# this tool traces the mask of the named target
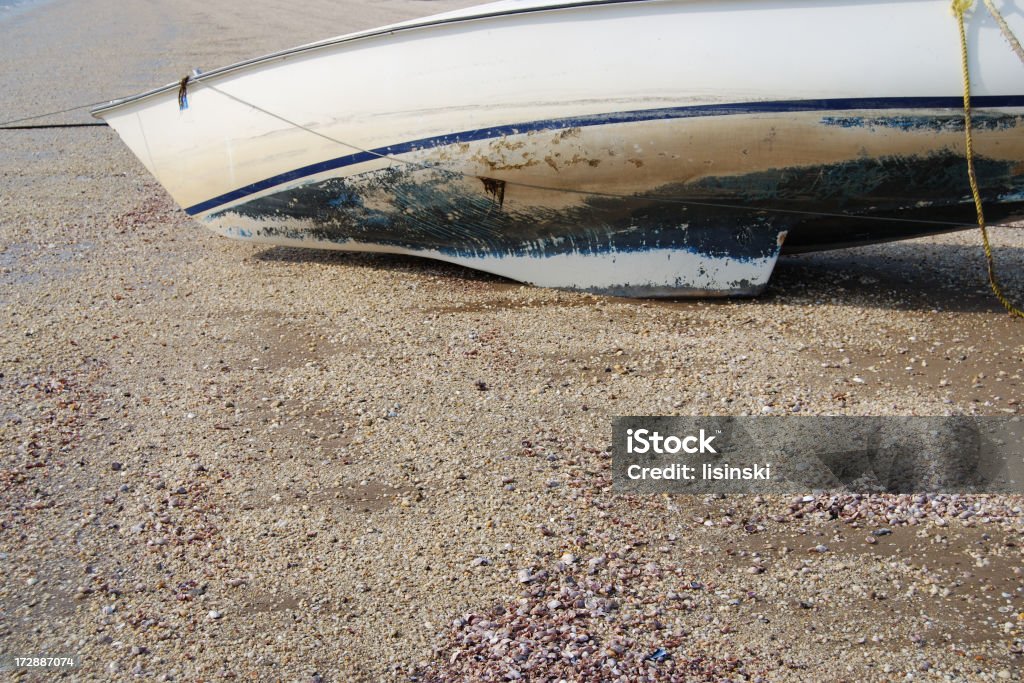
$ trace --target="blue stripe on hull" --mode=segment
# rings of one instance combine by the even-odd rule
[[[737,103],[651,109],[545,120],[466,131],[416,140],[343,156],[298,168],[245,186],[186,208],[189,215],[202,213],[276,186],[328,171],[374,160],[379,158],[450,145],[541,131],[649,121],[751,114],[871,110],[955,109],[963,107],[962,97],[902,97],[898,98],[855,98]],[[972,98],[977,109],[1024,107],[1024,96],[981,96]]]

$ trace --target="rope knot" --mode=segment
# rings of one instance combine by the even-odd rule
[[[961,16],[973,6],[975,0],[952,0],[952,11],[957,16]]]

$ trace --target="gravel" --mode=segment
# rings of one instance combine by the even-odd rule
[[[0,648],[4,653],[82,655],[76,680],[579,680],[1015,680],[1024,654],[1024,500],[1020,496],[856,495],[653,497],[614,495],[609,478],[611,418],[617,415],[677,414],[1020,415],[1024,330],[987,293],[978,238],[973,232],[784,260],[765,295],[755,300],[652,302],[535,289],[439,263],[399,257],[299,251],[229,242],[202,231],[177,208],[109,129],[85,128],[5,133],[0,172],[0,444],[3,456],[0,493]],[[303,11],[268,1],[127,3],[53,0],[2,18],[6,118],[134,93],[203,68],[468,2],[305,3]],[[1024,230],[996,230],[997,257],[1006,290],[1024,293]],[[52,120],[84,122],[79,111]]]

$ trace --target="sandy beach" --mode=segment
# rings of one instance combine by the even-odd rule
[[[1021,496],[636,497],[612,493],[610,474],[611,420],[617,415],[1021,415],[1024,322],[1009,317],[988,290],[978,232],[782,259],[764,296],[744,301],[639,301],[540,289],[440,263],[403,257],[270,248],[216,238],[185,216],[109,128],[0,131],[0,578],[0,655],[81,655],[81,669],[57,674],[16,673],[23,679],[206,681],[549,680],[1020,681],[1024,662],[1024,500]],[[204,70],[338,34],[473,4],[453,1],[306,2],[301,6],[258,0],[46,1],[0,15],[0,121],[112,99],[177,80],[195,66]],[[1024,297],[1024,229],[993,231],[1001,277],[1012,298]],[[41,122],[89,122],[80,109]]]

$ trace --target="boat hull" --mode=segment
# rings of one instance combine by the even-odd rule
[[[865,12],[863,2],[810,7],[778,2],[634,2],[490,17],[369,36],[216,74],[191,86],[188,109],[180,109],[169,90],[100,111],[191,215],[222,235],[270,244],[412,254],[449,261],[534,284],[631,296],[752,295],[764,288],[780,253],[841,247],[962,229],[972,220],[959,102],[956,31],[943,2],[897,2],[886,5],[880,45],[866,53],[849,21]],[[972,30],[978,44],[975,140],[979,180],[990,220],[1024,216],[1024,96],[1015,95],[1015,59],[982,16],[974,16]],[[614,31],[616,22],[644,29],[650,46],[613,44],[581,64],[576,50]],[[750,73],[722,46],[727,4],[752,42],[741,57]],[[796,21],[815,33],[792,48],[775,44],[759,65],[752,57],[774,28],[786,35]],[[512,49],[528,40],[542,46],[545,33],[563,38],[561,47],[541,49],[548,63]],[[631,80],[619,72],[637,51],[653,60]],[[806,52],[829,41],[829,69],[806,63]],[[911,28],[927,32],[910,47],[883,42]],[[895,74],[876,69],[901,57],[905,65]],[[431,54],[430,64],[414,66],[410,58]],[[695,57],[706,59],[706,69],[693,69]],[[310,74],[322,77],[313,91]]]

